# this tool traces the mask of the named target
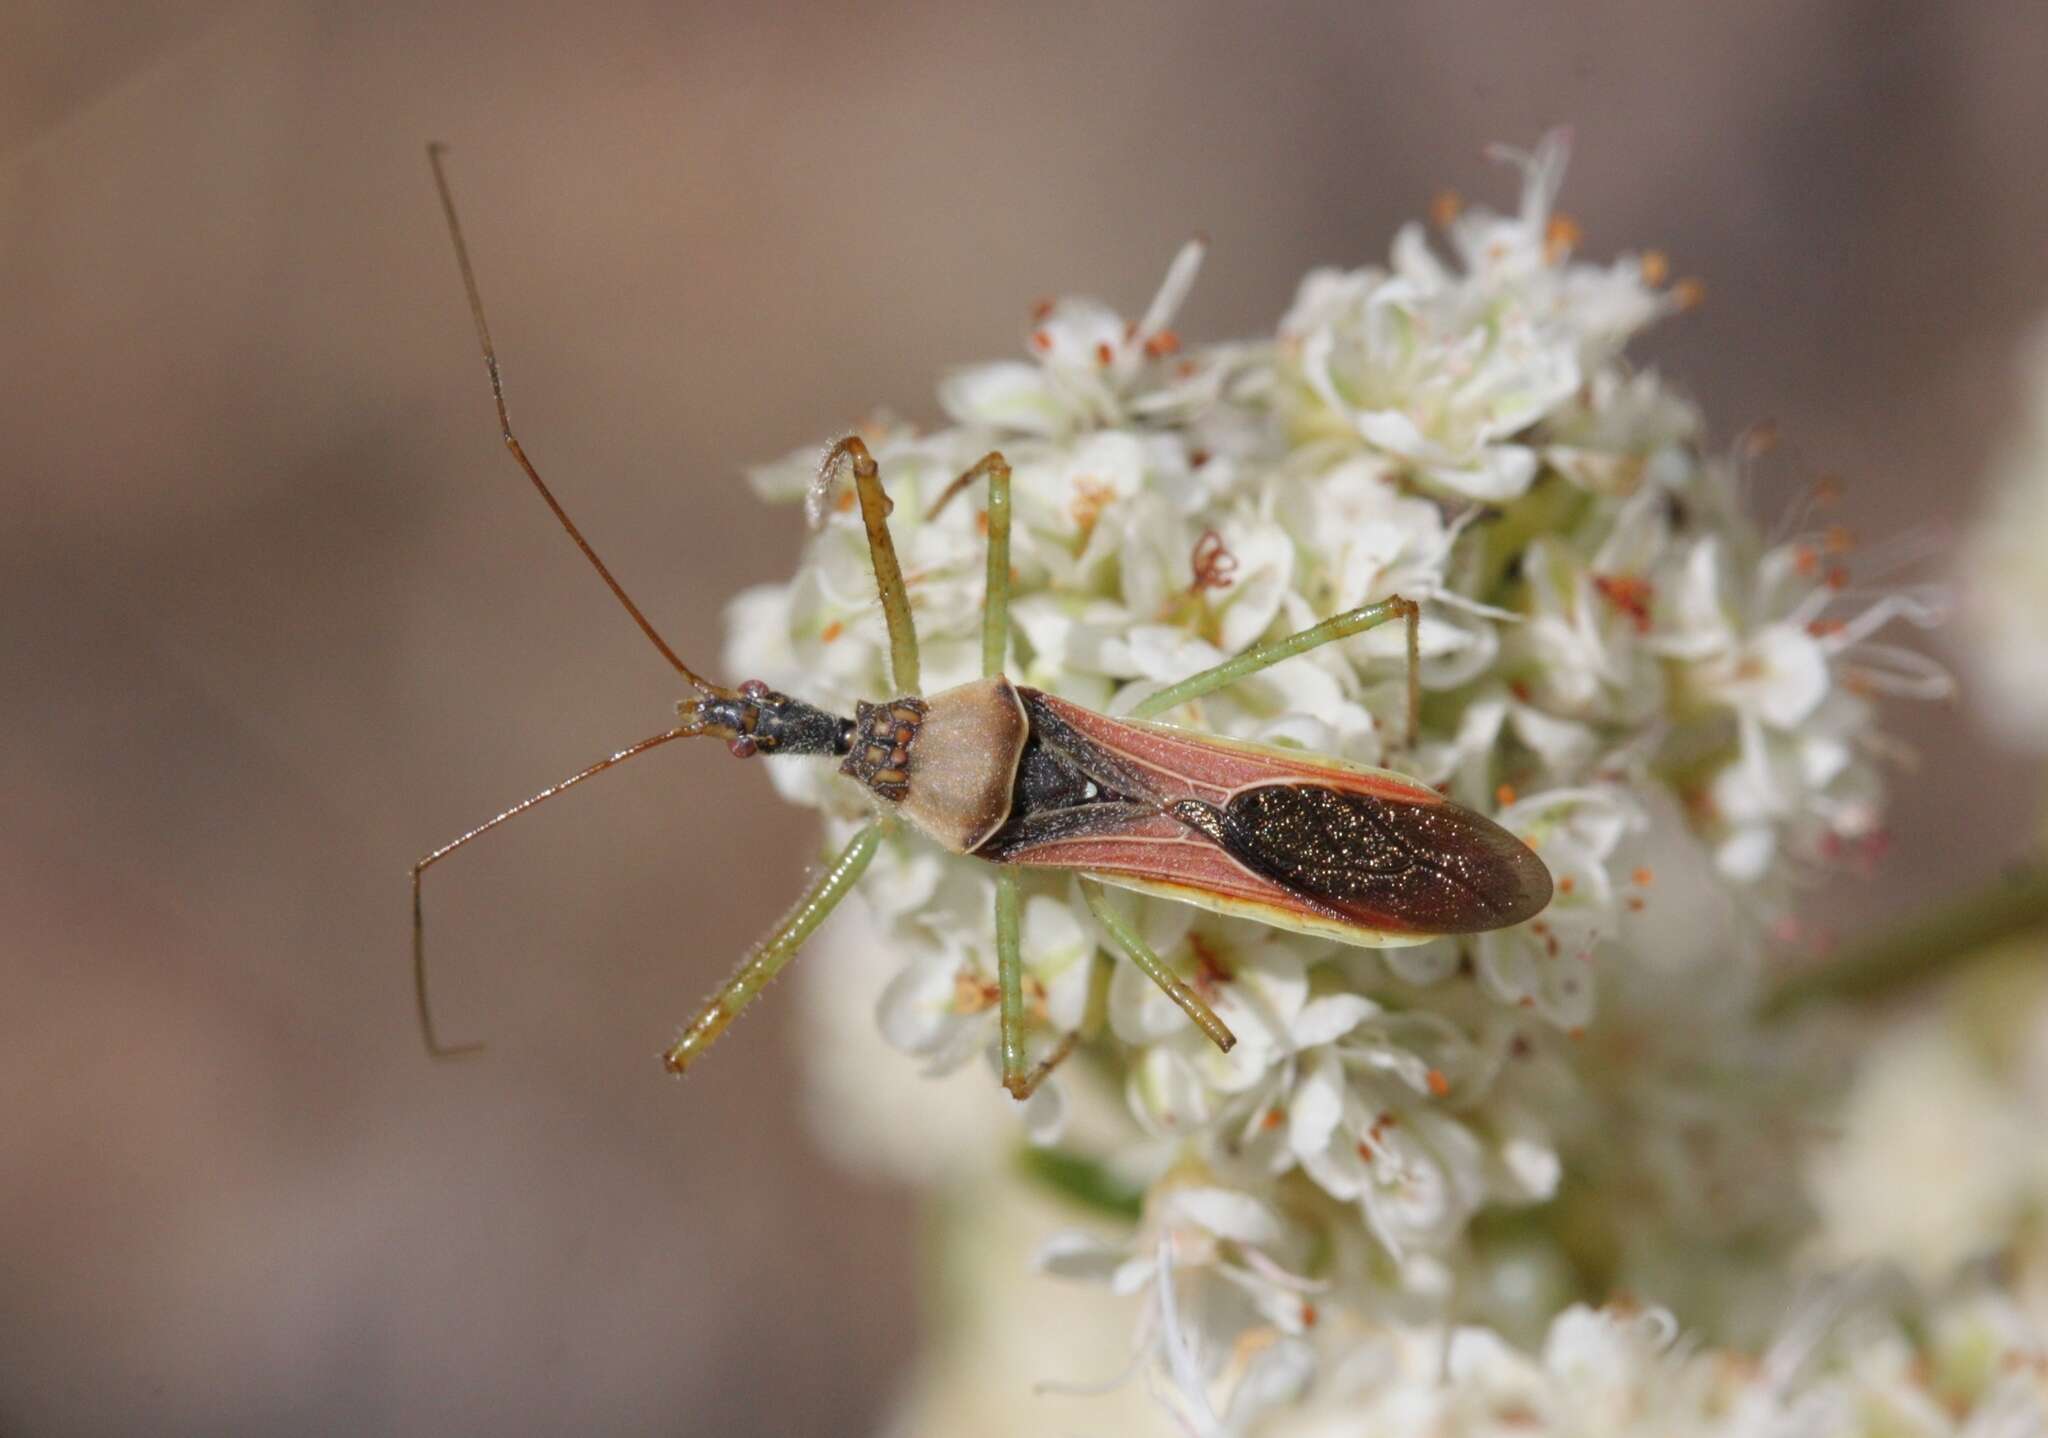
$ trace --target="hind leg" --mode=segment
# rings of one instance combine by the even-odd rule
[[[1396,620],[1405,621],[1407,628],[1407,715],[1408,743],[1414,744],[1419,727],[1419,605],[1398,595],[1376,603],[1359,607],[1281,639],[1264,644],[1181,681],[1147,698],[1132,710],[1132,718],[1153,718],[1175,707],[1215,691],[1291,657]]]

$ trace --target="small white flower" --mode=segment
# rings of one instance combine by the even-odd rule
[[[1044,306],[1026,342],[1032,362],[1004,362],[961,369],[941,386],[940,401],[959,423],[999,434],[1062,438],[1090,429],[1110,427],[1192,405],[1214,392],[1221,367],[1179,359],[1180,343],[1170,324],[1199,271],[1205,246],[1199,240],[1184,246],[1173,262],[1157,294],[1142,319],[1130,323],[1100,301],[1068,298]]]
[[[1312,1351],[1304,1336],[1319,1320],[1315,1296],[1324,1286],[1291,1270],[1283,1256],[1300,1252],[1305,1241],[1270,1206],[1246,1194],[1217,1186],[1177,1185],[1154,1193],[1146,1220],[1127,1243],[1111,1244],[1079,1232],[1057,1236],[1040,1249],[1039,1267],[1056,1275],[1102,1282],[1115,1294],[1147,1296],[1137,1344],[1163,1397],[1192,1432],[1208,1437],[1242,1433],[1269,1409],[1297,1398],[1313,1373]]]
[[[1294,424],[1305,439],[1346,435],[1409,466],[1424,482],[1451,494],[1492,502],[1511,500],[1526,490],[1538,470],[1535,451],[1511,440],[1567,399],[1582,380],[1570,336],[1544,329],[1515,305],[1461,286],[1437,285],[1372,269],[1346,274],[1323,270],[1309,276],[1282,326],[1283,352],[1292,354],[1299,391]]]

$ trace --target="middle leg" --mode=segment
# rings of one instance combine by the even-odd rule
[[[985,475],[990,483],[987,516],[988,552],[983,637],[983,677],[1001,676],[1009,642],[1008,606],[1010,591],[1011,467],[999,451],[992,451],[952,481],[931,505],[925,517],[933,520],[958,494]]]
[[[1091,956],[1087,1000],[1079,1026],[1063,1034],[1050,1052],[1033,1065],[1025,1049],[1021,947],[1016,870],[1004,868],[997,873],[996,927],[1003,1083],[1017,1100],[1029,1099],[1045,1079],[1086,1040],[1094,1037],[1106,1023],[1109,969],[1101,953]]]

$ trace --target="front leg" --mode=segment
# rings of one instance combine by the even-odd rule
[[[664,1065],[680,1076],[779,972],[858,881],[873,858],[881,838],[882,821],[867,824],[807,890],[779,924],[750,953],[664,1053]]]
[[[850,460],[889,638],[893,680],[900,695],[915,696],[920,693],[921,678],[918,640],[902,571],[887,521],[892,505],[882,487],[877,463],[859,436],[848,436],[832,446],[821,464],[814,495],[822,497],[835,480],[843,463]]]

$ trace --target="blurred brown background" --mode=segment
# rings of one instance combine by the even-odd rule
[[[1770,415],[1816,468],[1846,472],[1856,527],[1872,537],[1958,519],[2012,395],[2016,337],[2048,304],[2048,10],[2034,4],[1167,6],[732,10],[668,5],[150,5],[11,0],[0,13],[0,458],[5,827],[0,827],[0,1429],[9,1432],[863,1432],[880,1420],[917,1330],[912,1200],[828,1168],[800,1126],[786,992],[682,1087],[661,1077],[656,1049],[796,885],[810,825],[716,750],[669,750],[540,813],[437,871],[438,994],[449,1029],[495,1040],[482,1060],[435,1068],[417,1050],[406,975],[405,868],[418,853],[613,747],[664,726],[676,688],[501,455],[421,145],[447,139],[524,438],[597,544],[687,656],[715,668],[723,598],[788,570],[798,521],[753,501],[740,468],[831,435],[879,404],[927,419],[944,365],[1012,353],[1033,296],[1085,290],[1136,309],[1188,232],[1215,240],[1183,329],[1210,338],[1270,327],[1311,262],[1372,260],[1441,185],[1506,206],[1516,188],[1479,150],[1571,121],[1578,147],[1565,198],[1594,255],[1655,244],[1711,285],[1708,306],[1659,332],[1647,355],[1696,391],[1723,436]],[[1925,764],[1900,782],[1897,851],[1880,884],[1838,885],[1822,910],[1857,928],[1990,872],[2024,834],[2035,785],[1951,709],[1898,711]]]

